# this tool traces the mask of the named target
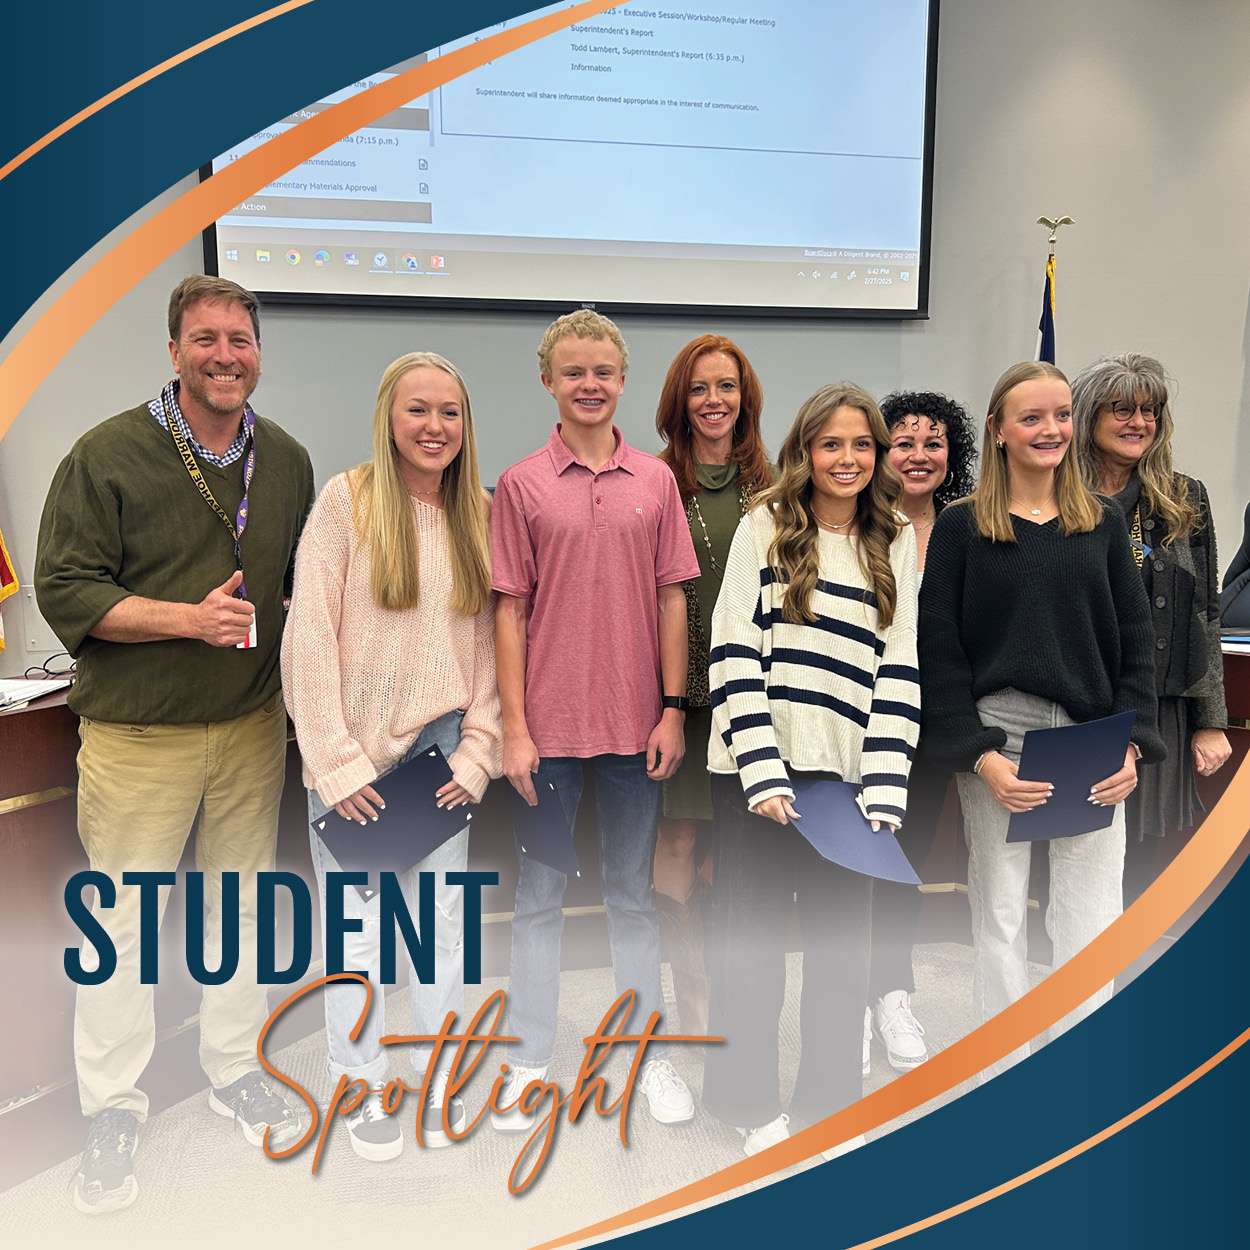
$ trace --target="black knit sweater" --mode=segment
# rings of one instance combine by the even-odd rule
[[[1104,503],[1104,517],[1091,533],[1063,535],[1057,519],[1038,524],[1012,516],[1016,543],[995,542],[978,534],[971,502],[944,508],[932,531],[920,595],[919,640],[923,736],[929,753],[952,761],[958,769],[969,769],[981,753],[1006,745],[1004,731],[982,725],[974,702],[982,696],[1009,687],[1057,702],[1079,723],[1132,709],[1138,712],[1132,736],[1147,763],[1164,759],[1167,753],[1158,732],[1150,606],[1136,568],[1123,515],[1113,503]]]

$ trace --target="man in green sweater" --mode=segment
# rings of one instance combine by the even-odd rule
[[[138,1192],[131,1159],[149,1101],[136,1085],[155,1047],[153,989],[139,980],[140,889],[121,880],[126,871],[175,872],[192,826],[209,904],[204,963],[210,971],[219,965],[222,927],[222,873],[239,873],[240,962],[233,978],[203,991],[200,1058],[211,1083],[210,1107],[239,1123],[248,1141],[280,1149],[300,1132],[295,1115],[259,1070],[255,1040],[267,1016],[266,990],[256,978],[256,873],[273,869],[286,748],[279,665],[284,606],[297,538],[315,495],[311,463],[303,447],[271,422],[255,415],[247,402],[260,375],[258,300],[234,282],[195,274],[173,290],[169,307],[169,345],[175,376],[159,397],[88,430],[60,464],[47,497],[39,533],[35,584],[41,612],[79,664],[69,706],[80,716],[78,828],[92,867],[116,885],[116,906],[94,910],[117,950],[117,968],[107,980],[78,990],[74,1042],[81,1106],[92,1123],[74,1191],[75,1206],[90,1215],[130,1206]]]

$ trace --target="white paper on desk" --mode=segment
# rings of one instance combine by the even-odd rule
[[[71,678],[60,678],[16,679],[0,679],[0,709],[14,707],[70,686],[72,682]]]

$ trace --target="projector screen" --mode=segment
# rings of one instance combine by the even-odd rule
[[[582,304],[643,311],[749,311],[763,315],[926,316],[937,0],[721,0],[675,6],[641,0],[628,3],[500,58],[394,111],[293,169],[226,215],[205,235],[206,267],[272,298],[297,301],[435,301],[458,306],[504,305],[559,309]],[[205,177],[301,119],[460,44],[433,49],[277,122],[214,161]]]

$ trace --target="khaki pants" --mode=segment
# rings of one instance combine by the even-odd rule
[[[93,869],[109,875],[117,888],[116,907],[93,911],[116,947],[118,963],[113,975],[100,985],[78,987],[75,1021],[75,1056],[83,1114],[90,1117],[107,1108],[123,1108],[144,1120],[149,1100],[136,1086],[156,1044],[152,986],[139,983],[139,887],[122,885],[124,871],[175,871],[192,827],[196,828],[196,866],[204,875],[209,910],[205,942],[205,967],[218,967],[221,927],[221,873],[240,873],[240,962],[235,976],[227,983],[202,989],[200,1062],[214,1087],[222,1088],[257,1067],[256,1038],[268,1014],[266,990],[256,979],[256,873],[273,869],[286,749],[284,706],[280,691],[251,713],[224,722],[147,726],[80,720],[78,830]],[[164,914],[169,890],[161,889],[160,916]],[[96,962],[93,949],[85,948],[84,965]]]

